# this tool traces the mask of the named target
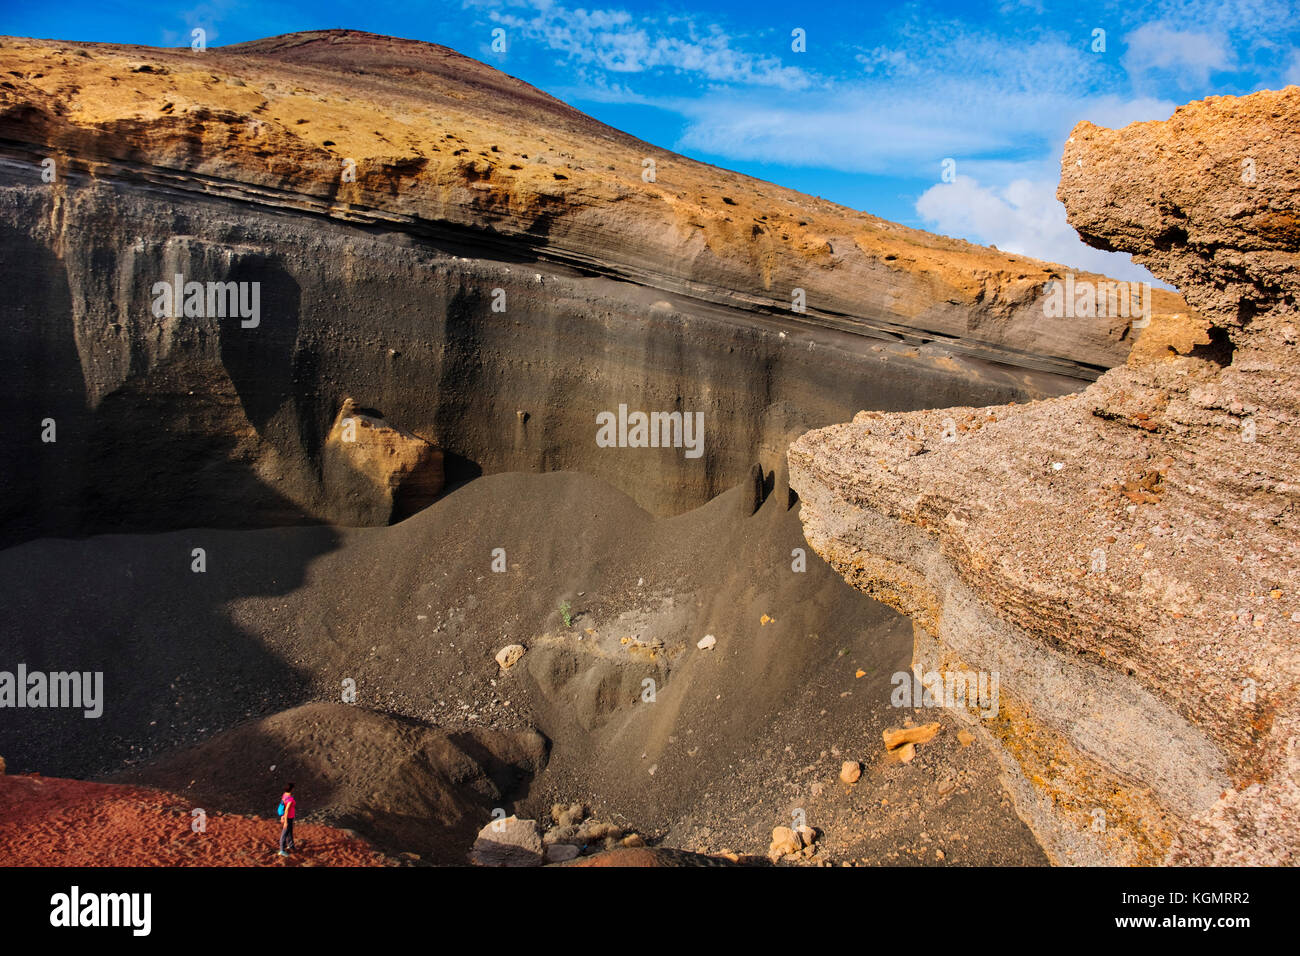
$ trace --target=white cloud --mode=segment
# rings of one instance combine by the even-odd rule
[[[776,56],[751,54],[732,45],[732,38],[717,25],[706,25],[693,18],[677,17],[667,21],[672,32],[663,32],[651,21],[635,17],[627,10],[567,9],[549,0],[466,0],[465,6],[486,8],[488,17],[518,38],[538,41],[576,63],[592,65],[614,73],[634,74],[665,70],[695,75],[709,81],[793,90],[805,89],[817,82],[813,76],[800,68],[789,66]]]
[[[881,46],[868,49],[863,49],[853,58],[862,68],[865,74],[874,74],[884,76],[901,76],[914,75],[921,71],[919,66],[910,58],[905,50]]]
[[[1232,35],[1240,41],[1252,43],[1262,40],[1272,42],[1295,26],[1295,9],[1292,0],[1188,0],[1150,0],[1134,9],[1139,18],[1158,22],[1196,24],[1199,28]]]
[[[942,158],[998,150],[1010,138],[994,124],[948,123],[959,111],[950,103],[909,97],[886,101],[863,91],[844,92],[832,97],[818,97],[777,104],[750,97],[715,97],[679,105],[690,121],[678,144],[685,150],[697,150],[730,159],[781,163],[794,166],[827,168],[851,172],[916,175],[918,165],[928,168],[937,179]]]
[[[160,30],[160,45],[165,47],[190,46],[193,40],[193,29],[198,28],[203,29],[205,46],[214,46],[221,35],[218,27],[219,23],[239,13],[242,6],[241,0],[203,0],[189,9],[183,10],[175,15],[176,20],[184,23],[184,30],[164,26]]]
[[[940,233],[996,246],[1002,251],[1030,256],[1084,270],[1102,273],[1118,279],[1159,283],[1146,269],[1133,263],[1128,255],[1098,250],[1084,244],[1067,220],[1064,206],[1055,198],[1056,180],[1017,179],[1004,187],[984,186],[971,177],[959,175],[954,182],[935,185],[925,191],[916,203],[917,211],[929,228]]]
[[[727,158],[907,178],[932,178],[937,183],[916,202],[917,212],[931,229],[1009,251],[1121,277],[1151,282],[1151,275],[1125,255],[1093,249],[1080,241],[1055,196],[1062,147],[1074,124],[1084,119],[1113,129],[1138,121],[1168,118],[1177,104],[1164,99],[1083,92],[1099,63],[1086,49],[1049,36],[1038,40],[965,33],[955,24],[936,35],[906,41],[907,55],[895,55],[898,46],[861,50],[858,60],[868,67],[860,79],[836,84],[833,90],[757,97],[742,93],[674,104],[690,121],[677,146]],[[960,178],[954,184],[938,183],[943,159],[954,158]]]
[[[1300,85],[1300,50],[1293,52],[1290,65],[1285,77],[1285,83],[1288,85]]]
[[[1135,84],[1141,83],[1150,72],[1158,71],[1183,87],[1208,83],[1210,73],[1233,69],[1234,63],[1223,34],[1180,30],[1164,22],[1153,22],[1141,26],[1124,37],[1127,49],[1121,61]]]
[[[1147,98],[1128,100],[1113,96],[1089,97],[1053,92],[1014,92],[945,80],[940,84],[928,84],[890,96],[871,86],[841,87],[834,94],[790,97],[715,96],[702,100],[673,101],[672,107],[690,120],[677,146],[735,160],[770,162],[859,173],[938,178],[940,161],[951,156],[961,167],[967,163],[1002,164],[1005,172],[1023,175],[1026,164],[1038,164],[1036,175],[1055,174],[1064,141],[1076,122],[1086,120],[1112,128],[1140,120],[1168,118],[1176,105],[1169,101]]]
[[[968,24],[920,13],[893,23],[878,42],[851,49],[842,64],[850,73],[829,78],[788,66],[779,57],[746,51],[746,41],[692,15],[653,21],[617,9],[567,10],[559,0],[464,0],[487,11],[492,21],[559,54],[582,88],[572,91],[580,99],[654,104],[687,120],[675,148],[735,162],[760,162],[937,183],[918,199],[916,211],[932,229],[1010,251],[1128,278],[1151,278],[1124,255],[1087,248],[1077,237],[1055,196],[1062,147],[1075,123],[1085,119],[1113,129],[1135,121],[1168,118],[1177,104],[1167,99],[1131,95],[1114,59],[1093,54],[1086,33],[1055,32],[1032,22],[1014,31],[972,29]],[[1231,60],[1219,38],[1227,28],[1216,23],[1201,33],[1169,27],[1180,20],[1170,16],[1129,32],[1126,64],[1138,74],[1176,69],[1189,76],[1224,68]],[[948,157],[957,161],[958,182],[939,185],[941,162]],[[700,81],[713,85],[706,97],[697,93]],[[670,84],[667,74],[680,74],[685,83]]]
[[[678,145],[735,160],[761,161],[903,177],[936,176],[940,160],[950,156],[960,163],[997,156],[1016,164],[1029,161],[1054,164],[1073,124],[1085,118],[1104,126],[1122,126],[1135,120],[1168,118],[1176,104],[1165,100],[1098,92],[1115,71],[1079,41],[1054,34],[1031,35],[973,31],[958,22],[933,23],[923,19],[896,29],[888,45],[858,49],[855,59],[862,73],[803,91],[752,95],[743,90],[682,102],[674,107],[690,121]]]

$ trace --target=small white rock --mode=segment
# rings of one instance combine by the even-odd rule
[[[697,644],[697,647],[702,650],[709,650],[716,646],[716,638],[710,634],[701,639]]]

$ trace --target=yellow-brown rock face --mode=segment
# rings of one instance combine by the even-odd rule
[[[336,505],[341,523],[361,525],[381,524],[406,517],[432,502],[444,487],[443,454],[426,440],[390,425],[378,416],[365,414],[350,397],[344,403],[327,437],[324,452],[324,483]]]
[[[1026,404],[894,414],[861,413],[850,423],[807,433],[788,451],[792,485],[801,495],[806,536],[851,583],[914,616],[917,671],[967,668],[1000,674],[999,713],[977,722],[1001,754],[1019,808],[1057,862],[1295,863],[1300,839],[1300,651],[1300,485],[1300,385],[1295,304],[1300,288],[1300,87],[1239,98],[1220,97],[1184,106],[1169,120],[1111,131],[1080,123],[1066,147],[1059,193],[1076,228],[1091,244],[1123,250],[1183,291],[1195,314],[1153,321],[1125,368],[1111,370],[1081,394]]]
[[[431,221],[492,228],[499,236],[524,238],[591,265],[612,267],[665,288],[742,298],[789,312],[794,288],[803,289],[809,313],[880,327],[882,323],[1098,366],[1121,363],[1133,341],[1128,320],[1096,318],[1044,330],[1033,325],[1044,285],[1065,272],[1062,267],[915,230],[661,150],[606,126],[527,85],[444,47],[351,31],[312,31],[200,52],[1,38],[8,73],[0,88],[0,136],[48,148],[51,157],[76,166],[123,162],[215,180],[206,187],[353,221]],[[1178,296],[1156,292],[1156,312],[1184,310]]]

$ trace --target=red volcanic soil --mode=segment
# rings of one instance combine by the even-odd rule
[[[192,805],[174,794],[146,788],[45,777],[34,775],[0,775],[0,866],[382,866],[394,863],[363,841],[331,827],[300,822],[294,827],[298,849],[287,858],[278,857],[279,825],[274,819],[217,813],[207,813],[205,832],[193,832]]]

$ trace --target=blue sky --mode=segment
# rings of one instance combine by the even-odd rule
[[[1107,126],[1168,117],[1176,106],[1192,99],[1300,84],[1300,16],[1291,4],[1274,0],[1204,0],[1126,3],[1043,0],[880,4],[867,2],[660,2],[656,0],[380,0],[226,0],[173,4],[127,0],[61,0],[57,3],[8,3],[0,15],[0,34],[159,45],[187,44],[191,27],[203,26],[212,46],[305,29],[344,27],[437,42],[497,66],[611,124],[658,145],[914,226],[1129,279],[1147,276],[1123,256],[1087,249],[1077,240],[1055,198],[1061,147],[1075,121],[1086,119]],[[505,30],[506,52],[492,51],[492,30]],[[944,159],[954,160],[955,181],[942,181]],[[806,50],[793,50],[795,29],[804,30]]]

